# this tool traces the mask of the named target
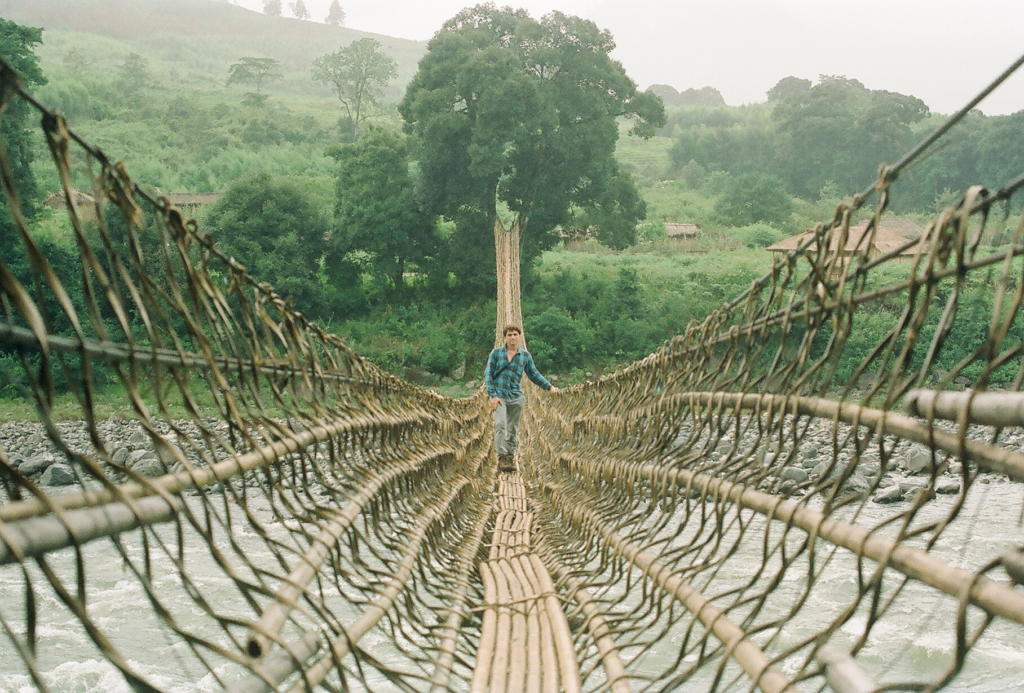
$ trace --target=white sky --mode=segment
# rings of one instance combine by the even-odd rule
[[[500,0],[495,4],[526,8],[536,18],[554,9],[587,18],[611,32],[618,46],[613,55],[642,88],[657,83],[683,88],[717,87],[730,105],[764,101],[766,93],[779,79],[791,75],[816,80],[819,74],[843,75],[860,80],[869,88],[895,91],[921,98],[936,112],[951,113],[960,107],[1024,53],[1024,0],[758,0]],[[408,39],[428,40],[445,21],[473,0],[341,0],[350,28]],[[1024,110],[1024,72],[1023,68],[979,106],[986,114],[1004,114]],[[315,20],[323,21],[331,0],[304,0]],[[263,0],[232,0],[235,4],[261,10]]]

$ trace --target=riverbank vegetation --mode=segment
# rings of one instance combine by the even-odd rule
[[[267,39],[257,51],[238,38],[196,29],[176,35],[148,30],[129,13],[120,36],[94,29],[47,28],[34,49],[40,71],[30,86],[40,100],[63,111],[76,131],[117,159],[144,188],[157,192],[219,193],[220,200],[197,211],[199,224],[258,277],[270,279],[310,315],[374,362],[423,384],[447,383],[451,393],[477,382],[494,336],[494,257],[491,216],[510,224],[524,209],[533,210],[523,269],[523,306],[527,340],[541,370],[573,383],[639,359],[737,294],[772,266],[765,247],[829,219],[839,201],[873,182],[880,161],[894,161],[943,119],[914,96],[870,90],[850,77],[823,76],[818,82],[783,77],[762,103],[730,108],[710,86],[689,100],[668,99],[662,122],[642,99],[642,116],[655,125],[642,138],[628,135],[636,124],[621,120],[613,159],[601,164],[602,189],[548,200],[533,193],[531,209],[515,205],[525,197],[508,188],[477,209],[446,197],[453,188],[440,188],[413,128],[405,127],[398,106],[427,46],[418,42],[376,41],[360,43],[389,79],[356,122],[335,85],[314,68],[364,36],[348,29],[257,15],[235,7],[189,0],[190,12],[215,12],[206,27],[222,26],[224,13],[269,35],[280,25],[293,40]],[[919,224],[975,182],[997,187],[1024,168],[1024,113],[993,117],[976,112],[954,131],[947,144],[903,177],[895,188],[890,209]],[[59,187],[43,141],[22,122],[18,135],[29,153],[19,176],[37,187],[31,195],[34,224],[55,264],[73,267],[75,249],[64,218],[41,202]],[[857,339],[873,345],[900,313],[892,302],[861,321]],[[231,67],[271,59],[278,78],[230,86]],[[994,250],[1008,242],[1021,210],[1008,209],[981,244]],[[686,241],[667,237],[665,224],[696,224],[700,234]],[[17,247],[6,220],[0,229],[3,247]],[[57,22],[46,14],[47,2],[35,3],[38,19]],[[418,107],[414,96],[406,96],[406,119]],[[972,286],[984,314],[985,286]],[[978,335],[963,335],[961,347],[968,350]],[[603,148],[613,132],[592,135]]]

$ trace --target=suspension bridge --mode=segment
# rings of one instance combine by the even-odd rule
[[[1002,690],[1000,682],[1024,680],[1024,555],[1021,551],[1024,401],[1024,225],[998,248],[983,242],[1024,183],[1022,176],[995,191],[974,187],[929,223],[923,236],[881,256],[869,253],[872,235],[899,189],[898,175],[943,138],[944,127],[820,225],[811,238],[740,295],[642,360],[600,379],[544,397],[529,394],[515,473],[498,472],[485,392],[455,400],[412,386],[381,370],[310,321],[216,246],[169,202],[138,187],[126,172],[25,92],[6,65],[1,73],[3,107],[19,99],[36,111],[65,195],[78,254],[75,273],[60,273],[26,217],[7,149],[0,146],[0,174],[17,241],[1,262],[3,379],[34,405],[39,424],[6,425],[0,433],[0,668],[19,690],[81,690],[57,674],[72,659],[93,663],[95,690],[726,691]],[[516,230],[498,229],[499,325],[520,318]],[[111,385],[122,388],[133,418],[109,421],[96,414],[96,393]],[[849,252],[850,217],[863,209],[874,213],[861,243]],[[29,435],[51,448],[50,460],[26,459]],[[56,414],[57,391],[70,393],[75,422]],[[94,195],[87,211],[70,191],[85,182]]]

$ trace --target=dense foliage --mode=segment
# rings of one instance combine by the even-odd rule
[[[399,108],[416,145],[414,154],[420,166],[427,208],[463,227],[468,223],[476,227],[459,240],[477,245],[493,243],[491,232],[501,204],[515,216],[523,235],[523,257],[525,265],[556,240],[551,231],[568,221],[573,207],[629,215],[623,225],[631,237],[636,221],[643,218],[643,208],[631,179],[619,169],[613,153],[619,135],[616,117],[632,120],[634,133],[649,137],[663,122],[663,106],[655,95],[639,92],[620,64],[608,57],[614,45],[609,32],[599,30],[592,22],[554,12],[536,22],[523,10],[482,5],[462,10],[434,36]],[[492,265],[475,268],[491,275]]]
[[[257,103],[223,85],[232,65],[244,64],[249,46],[217,45],[190,37],[187,46],[155,38],[120,41],[66,32],[46,33],[5,23],[3,54],[26,59],[20,70],[41,98],[66,113],[76,131],[126,163],[131,176],[150,190],[223,193],[220,204],[200,211],[200,224],[258,280],[269,280],[301,310],[346,335],[360,352],[389,368],[418,371],[476,379],[493,340],[494,250],[490,231],[494,216],[525,221],[523,299],[528,343],[543,371],[566,375],[603,371],[642,356],[747,287],[772,261],[763,248],[830,217],[837,202],[871,182],[880,160],[893,161],[937,122],[916,98],[866,89],[854,80],[785,78],[769,92],[767,103],[728,108],[715,89],[651,88],[672,104],[663,128],[652,138],[624,137],[633,128],[649,136],[662,117],[657,100],[642,95],[608,56],[612,39],[588,22],[556,14],[537,22],[520,13],[485,7],[463,11],[441,30],[401,106],[410,136],[406,141],[395,105],[415,60],[398,61],[399,78],[382,91],[377,124],[356,136],[334,93],[311,80],[313,61],[338,46],[338,33],[293,37],[265,55],[282,79],[240,83],[270,99]],[[951,133],[945,144],[903,177],[892,200],[894,209],[928,212],[978,180],[996,188],[1024,169],[1024,113],[991,118],[976,111]],[[8,111],[0,123],[29,201],[57,188],[43,143]],[[44,229],[40,244],[62,276],[77,277],[75,245],[62,219],[43,208],[35,222]],[[858,317],[839,374],[854,373],[860,352],[891,327],[900,307],[895,303]],[[30,271],[9,223],[0,242],[14,274],[30,283]],[[664,222],[697,223],[704,234],[691,244],[666,239]],[[248,14],[261,22],[342,33],[347,30]],[[977,335],[956,335],[943,359],[976,343]],[[1005,243],[1008,234],[999,227],[983,244]],[[984,313],[984,287],[968,289]],[[515,36],[515,51],[498,40]],[[33,55],[38,47],[46,77]],[[290,52],[305,45],[305,58]]]
[[[670,112],[663,133],[674,138],[670,153],[673,168],[682,176],[692,176],[697,166],[704,174],[719,171],[735,175],[758,173],[780,177],[791,195],[815,200],[825,187],[851,194],[871,184],[881,163],[894,163],[936,125],[927,106],[918,98],[881,90],[870,90],[855,79],[823,75],[818,84],[794,77],[785,78],[769,91],[767,105],[741,108],[681,108]],[[950,133],[943,146],[904,176],[894,208],[900,211],[932,211],[937,203],[948,203],[955,194],[978,182],[998,188],[1024,168],[1024,149],[1018,145],[1024,133],[1024,113],[990,118],[975,112]]]

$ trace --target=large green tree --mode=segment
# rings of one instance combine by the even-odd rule
[[[33,158],[32,137],[30,126],[30,114],[28,105],[19,98],[13,98],[0,120],[0,131],[19,190],[21,201],[30,213],[38,199],[38,191],[31,167]],[[12,68],[25,86],[42,85],[47,82],[34,51],[36,46],[42,43],[42,29],[22,26],[10,21],[0,18],[0,55]],[[5,201],[0,194],[0,204]]]
[[[353,142],[358,135],[359,125],[366,116],[369,107],[379,106],[384,87],[397,76],[396,62],[389,56],[380,51],[381,44],[372,38],[362,38],[336,52],[316,58],[312,66],[312,78],[314,82],[330,85],[345,109],[346,117],[351,125],[351,137]]]
[[[361,250],[370,254],[372,264],[378,275],[386,278],[397,298],[401,300],[405,292],[404,274],[408,271],[411,263],[422,263],[435,252],[438,246],[433,218],[424,212],[417,201],[413,181],[410,176],[406,142],[400,134],[372,129],[355,143],[338,147],[332,153],[339,163],[337,188],[336,231],[332,238],[331,265],[351,250]]]
[[[525,262],[555,240],[550,231],[568,220],[573,209],[613,208],[608,192],[618,190],[633,196],[636,186],[619,168],[614,157],[620,117],[633,122],[631,133],[649,137],[664,121],[664,107],[657,95],[640,93],[621,65],[608,55],[615,46],[610,34],[589,21],[554,12],[536,21],[524,11],[484,4],[460,11],[433,37],[399,108],[415,144],[429,209],[457,222],[479,225],[472,230],[461,229],[459,252],[484,257],[468,245],[485,246],[502,205],[508,207],[521,234]],[[480,271],[490,274],[491,267],[479,267]],[[623,211],[641,212],[634,205]]]
[[[823,75],[820,82],[809,90],[796,89],[788,92],[776,103],[773,114],[780,137],[779,165],[793,192],[804,197],[815,196],[827,180],[835,181],[843,191],[860,189],[876,175],[880,162],[895,162],[913,143],[914,134],[911,126],[928,115],[928,107],[918,98],[890,92],[868,90],[858,80]]]
[[[330,230],[329,222],[309,193],[293,180],[259,171],[234,183],[208,212],[206,223],[220,249],[246,266],[249,275],[259,281],[270,282],[281,295],[293,298],[295,308],[307,314],[324,314],[333,307],[326,304],[324,286],[319,276]]]

